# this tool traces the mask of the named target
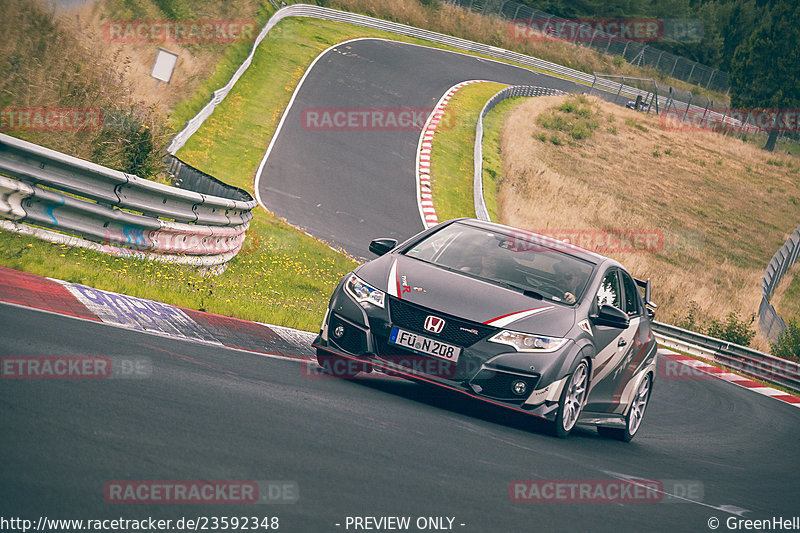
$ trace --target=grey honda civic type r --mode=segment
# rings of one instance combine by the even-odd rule
[[[375,239],[369,249],[381,257],[363,264],[343,278],[334,292],[315,345],[319,365],[333,375],[349,379],[362,372],[377,371],[446,388],[494,404],[548,419],[557,435],[564,438],[578,425],[595,426],[600,434],[629,442],[639,429],[656,377],[657,345],[650,327],[655,307],[650,300],[650,282],[634,279],[616,260],[534,233],[476,219],[455,219],[433,227],[400,244],[391,239]]]

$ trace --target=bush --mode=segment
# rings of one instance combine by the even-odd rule
[[[677,327],[688,330],[701,332],[699,315],[700,317],[701,311],[699,305],[695,300],[690,301],[686,307],[686,315],[679,318],[675,316],[676,319],[674,323]]]
[[[712,319],[707,330],[707,335],[744,346],[748,346],[755,335],[755,331],[749,326],[755,321],[753,316],[749,323],[740,319],[736,313],[731,312],[724,322],[716,319]]]
[[[777,343],[770,343],[771,353],[774,356],[792,360],[800,360],[800,320],[795,318],[788,320],[787,329],[782,332],[778,338]]]
[[[152,132],[148,122],[151,123],[147,108],[141,109],[132,108],[128,110],[113,110],[105,115],[102,130],[98,136],[98,140],[93,156],[93,160],[110,167],[148,179],[153,179],[163,170],[164,165],[160,152],[156,149]]]
[[[563,132],[575,140],[581,140],[590,138],[594,130],[599,127],[598,112],[592,107],[592,103],[583,95],[573,95],[560,105],[546,113],[540,114],[535,121],[544,128]]]

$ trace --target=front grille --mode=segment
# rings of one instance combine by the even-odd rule
[[[480,323],[465,320],[422,307],[393,297],[389,297],[389,314],[392,325],[460,346],[469,347],[479,340],[483,339],[497,329]],[[425,319],[431,315],[445,319],[445,325],[441,333],[436,334],[424,329]]]
[[[329,340],[343,351],[354,354],[363,354],[366,350],[366,333],[362,330],[353,325],[336,315],[332,315],[329,323],[328,336]],[[337,327],[343,328],[343,335],[337,339],[334,333]]]
[[[471,385],[478,385],[481,389],[478,394],[495,399],[502,400],[517,400],[521,402],[525,400],[535,388],[539,380],[539,376],[524,376],[491,370],[484,369],[474,378],[470,382]],[[519,380],[525,382],[526,386],[526,392],[522,395],[517,395],[512,392],[512,383]]]

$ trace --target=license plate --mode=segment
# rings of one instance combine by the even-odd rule
[[[428,355],[456,363],[461,351],[460,347],[444,343],[437,340],[425,337],[421,335],[396,328],[393,328],[389,339],[391,343]]]

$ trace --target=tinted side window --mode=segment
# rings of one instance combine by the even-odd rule
[[[630,275],[624,272],[620,273],[623,281],[625,306],[623,309],[629,316],[637,316],[641,314],[641,305],[638,291],[634,282]]]
[[[622,309],[621,300],[621,292],[616,269],[612,269],[605,275],[597,295],[597,301],[598,307],[602,305],[610,305]]]

